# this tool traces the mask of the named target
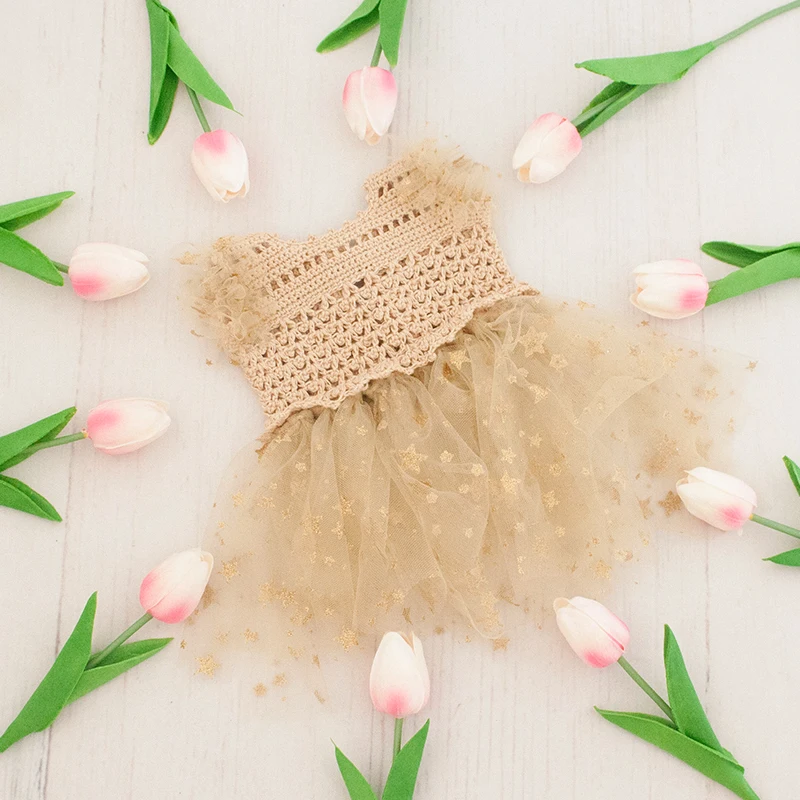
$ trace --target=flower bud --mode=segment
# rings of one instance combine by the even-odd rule
[[[167,623],[180,623],[190,616],[201,600],[212,571],[214,560],[212,554],[197,549],[193,549],[172,555],[144,577],[140,589],[140,603],[144,610],[160,621]]]
[[[630,633],[626,624],[604,606],[596,601],[579,596],[571,599],[559,598],[554,602],[557,623],[561,632],[574,651],[587,665],[597,668],[604,668],[617,662],[623,655],[630,641]]]
[[[687,471],[686,476],[677,483],[676,490],[688,511],[693,515],[720,530],[727,531],[740,529],[753,513],[758,501],[754,490],[741,480],[722,472],[703,467]]]
[[[417,713],[428,704],[430,693],[430,680],[421,641],[414,633],[409,637],[396,632],[390,632],[385,634],[375,655],[370,675],[370,694],[374,707],[380,712],[388,714],[396,718],[403,718]]]
[[[631,303],[642,311],[656,317],[667,319],[678,319],[690,316],[701,310],[705,305],[709,290],[709,284],[700,266],[688,260],[678,259],[656,262],[640,266],[632,272],[636,279],[636,290],[630,298]]]
[[[342,99],[345,115],[348,123],[358,138],[374,146],[388,130],[393,118],[397,101],[397,85],[391,71],[378,67],[366,67],[351,73],[345,82]]]
[[[195,140],[191,154],[191,162],[200,181],[214,199],[227,202],[236,197],[244,197],[249,190],[249,175],[248,158],[244,146],[238,137],[225,130],[220,129],[204,133]]]
[[[122,296],[138,290],[149,280],[150,275],[145,265],[149,262],[147,256],[138,251],[108,243],[87,243],[76,248],[69,263],[68,273],[74,292],[85,300],[102,301]]]
[[[167,411],[167,405],[158,401],[142,398],[129,398],[103,402],[90,411],[87,418],[86,433],[96,449],[106,453],[117,455],[129,453],[139,449],[163,435],[169,426],[171,421]]]
[[[512,159],[512,167],[516,172],[520,181],[538,184],[545,183],[563,172],[566,168],[580,153],[582,146],[582,139],[577,129],[569,120],[555,113],[545,113],[537,118],[526,131],[518,145]]]

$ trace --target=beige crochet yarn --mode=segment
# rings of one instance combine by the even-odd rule
[[[306,665],[312,674],[330,656],[360,647],[372,634],[412,626],[421,634],[439,631],[456,620],[486,638],[505,637],[507,611],[542,613],[556,595],[599,595],[648,549],[653,523],[682,517],[673,487],[682,470],[706,462],[732,428],[730,399],[717,356],[652,333],[647,326],[632,329],[598,314],[589,303],[550,301],[512,277],[494,238],[481,168],[460,155],[427,145],[367,180],[367,208],[340,229],[302,242],[287,242],[270,233],[223,239],[215,244],[196,306],[215,325],[222,345],[243,370],[263,401],[267,430],[231,467],[219,495],[205,545],[219,564],[202,608],[185,636],[199,676],[220,675],[246,664],[254,686],[269,687]]]

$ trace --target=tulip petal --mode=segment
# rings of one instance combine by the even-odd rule
[[[70,261],[68,274],[74,291],[79,296],[92,301],[103,301],[123,296],[139,290],[149,279],[149,272],[142,261],[117,254],[111,251],[77,251]]]
[[[397,632],[389,632],[383,638],[376,652],[370,675],[370,694],[373,704],[378,711],[400,719],[415,714],[424,707],[426,698],[425,668],[424,673],[420,673],[420,663],[424,665],[424,656],[419,661],[412,644]]]
[[[73,253],[73,257],[89,254],[102,255],[112,255],[133,260],[145,264],[149,262],[148,256],[139,251],[111,243],[101,243],[85,243],[76,247]]]
[[[369,126],[379,139],[388,131],[394,115],[397,101],[397,88],[394,75],[388,70],[377,67],[375,68],[364,68],[361,73],[361,96]]]
[[[103,452],[119,455],[132,452],[155,440],[165,433],[171,422],[166,404],[145,398],[128,398],[103,402],[90,411],[87,420],[86,431],[95,448]]]
[[[346,119],[352,131],[362,140],[366,137],[368,122],[361,89],[362,75],[363,69],[350,74],[346,80],[343,92],[342,101]]]
[[[752,514],[756,504],[756,496],[754,491],[740,480],[728,475],[706,468],[698,468],[687,473],[687,477],[678,482],[676,490],[687,510],[693,515],[720,530],[727,531],[740,529]]]
[[[520,180],[537,184],[547,182],[562,172],[581,151],[582,141],[580,134],[572,123],[560,115],[547,112],[536,119],[523,136],[512,158],[512,168],[517,170]]]
[[[757,496],[754,490],[742,480],[723,472],[704,467],[698,467],[686,472],[693,481],[701,481],[739,498],[755,507],[757,506]]]
[[[227,202],[235,197],[246,195],[249,190],[249,166],[246,150],[238,137],[226,130],[220,129],[202,134],[195,140],[191,154],[191,162],[198,177],[205,188],[216,199]]]
[[[668,274],[681,275],[704,275],[701,267],[696,263],[687,259],[671,259],[641,265],[632,271],[634,275]]]
[[[555,601],[556,618],[559,629],[576,654],[588,665],[597,668],[603,668],[617,662],[629,644],[630,636],[628,626],[602,605],[586,598],[577,597],[570,600],[560,598]]]
[[[198,550],[189,550],[171,556],[142,579],[139,598],[141,606],[154,617],[162,622],[173,623],[181,622],[191,614],[199,603],[208,582],[213,566],[213,557],[208,553]]]

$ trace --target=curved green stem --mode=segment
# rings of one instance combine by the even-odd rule
[[[623,669],[634,681],[655,703],[667,716],[674,724],[675,721],[674,715],[670,706],[653,688],[624,657],[620,657],[618,663]]]
[[[750,518],[753,521],[764,526],[778,531],[793,537],[800,539],[800,530],[774,521],[760,516],[756,514],[752,514]]]
[[[90,658],[86,666],[87,670],[99,665],[102,661],[149,621],[153,618],[150,613],[146,613],[135,622],[105,648]]]
[[[371,62],[371,66],[374,67],[378,66],[380,59],[381,55],[383,51],[381,43],[380,38],[378,38]]]
[[[741,35],[751,29],[775,17],[797,8],[800,8],[800,0],[793,0],[793,1],[764,13],[712,42],[715,48]]]
[[[211,129],[196,92],[187,85],[186,89],[191,101],[199,121],[205,133],[211,132]]]
[[[402,747],[402,740],[403,718],[395,719],[395,721],[393,751],[393,762],[399,753]]]

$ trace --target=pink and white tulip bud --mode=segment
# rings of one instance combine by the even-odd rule
[[[69,263],[68,273],[73,289],[78,296],[91,301],[102,301],[123,296],[139,289],[148,281],[150,276],[146,266],[148,259],[146,255],[138,251],[109,243],[87,243],[76,248]]]
[[[228,131],[219,129],[214,131],[203,133],[195,140],[191,154],[191,162],[200,181],[214,199],[227,202],[236,197],[244,197],[249,190],[249,170],[247,153],[240,139]]]
[[[566,168],[579,154],[582,148],[582,139],[577,129],[569,120],[555,113],[545,113],[537,118],[526,131],[518,145],[512,159],[512,168],[517,172],[518,178],[522,182],[538,184],[545,183],[563,172]]]
[[[375,655],[370,675],[370,694],[373,705],[380,712],[388,714],[396,718],[404,718],[417,713],[428,704],[430,693],[430,680],[421,641],[416,635],[406,636],[396,632],[390,632],[385,634]]]
[[[686,476],[678,482],[676,489],[687,510],[693,515],[720,530],[728,531],[741,529],[744,524],[752,515],[757,505],[757,497],[753,489],[741,480],[722,472],[703,467],[687,471]]]
[[[378,67],[365,67],[351,73],[345,82],[342,99],[345,114],[348,124],[359,139],[373,145],[377,144],[388,129],[392,121],[397,102],[398,92],[394,76],[391,71]]]
[[[169,426],[171,421],[167,411],[167,405],[158,401],[142,398],[129,398],[103,402],[90,411],[87,418],[86,433],[96,449],[114,455],[130,453],[143,447],[163,435]]]
[[[557,624],[561,632],[576,654],[588,665],[595,668],[604,668],[617,662],[623,655],[630,641],[630,632],[626,624],[604,606],[596,601],[579,596],[571,599],[559,598],[554,603]]]
[[[642,311],[656,317],[667,319],[681,319],[692,315],[704,308],[709,291],[709,284],[700,266],[693,262],[683,259],[656,262],[640,266],[632,272],[636,279],[636,290],[630,298],[631,303]]]
[[[210,577],[214,562],[213,555],[198,549],[193,549],[172,555],[144,577],[140,589],[140,603],[144,610],[160,621],[167,623],[180,623],[190,616],[199,604]]]

